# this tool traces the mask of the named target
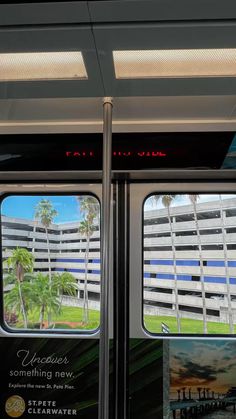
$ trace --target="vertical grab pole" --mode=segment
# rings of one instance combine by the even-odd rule
[[[110,256],[110,231],[111,199],[111,169],[112,147],[112,99],[108,97],[103,100],[103,169],[102,192],[102,205],[101,228],[101,249],[102,253],[101,264],[101,312],[100,333],[100,337],[99,388],[99,419],[109,419],[109,274],[111,257]]]

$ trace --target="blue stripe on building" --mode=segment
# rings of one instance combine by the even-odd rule
[[[226,278],[224,277],[218,277],[204,276],[204,282],[213,283],[226,283]],[[156,276],[157,279],[172,280],[174,280],[174,275],[170,274],[165,274],[157,273]],[[190,275],[177,275],[177,280],[182,281],[192,281],[192,276]],[[151,278],[151,273],[144,272],[144,278]],[[236,284],[236,278],[230,278],[230,284]],[[199,276],[199,280],[200,282],[200,278]],[[94,271],[93,271],[94,273],[96,272]]]
[[[86,270],[82,269],[69,268],[65,270],[65,268],[56,268],[55,271],[60,272],[70,272],[81,273],[85,273],[85,271]],[[96,274],[100,274],[100,270],[89,270],[89,273]]]
[[[157,274],[157,278],[160,279],[172,279],[170,280],[174,279],[174,275],[170,274]]]
[[[236,267],[236,261],[228,261],[228,266],[231,267]]]
[[[173,260],[159,260],[151,259],[150,261],[150,265],[171,265],[172,267],[173,263]]]
[[[177,266],[199,266],[199,261],[197,260],[177,260],[176,263]]]
[[[191,281],[192,280],[192,276],[188,275],[177,275],[177,280],[187,281]]]
[[[66,258],[58,259],[57,257],[56,262],[73,263],[85,263],[85,259],[64,259]],[[91,259],[91,262],[88,263],[95,263],[99,264],[100,263],[100,259]]]
[[[226,278],[222,277],[209,277],[211,276],[207,277],[209,276],[205,277],[204,275],[204,282],[213,283],[226,283]]]
[[[56,262],[61,262],[76,263],[84,263],[85,261],[85,259],[68,259],[62,258],[64,259],[56,259]]]
[[[163,259],[165,260],[157,259],[153,259],[147,260],[149,259],[145,260],[144,259],[144,264],[154,265],[173,266],[173,260]],[[176,260],[176,266],[199,266],[199,260]],[[203,260],[206,264],[206,266],[213,267],[224,267],[226,263],[222,260],[211,260],[207,261]],[[228,266],[231,267],[236,267],[236,261],[228,261]]]
[[[214,260],[209,260],[211,261],[207,261],[207,266],[212,267],[224,267],[225,265],[224,261]]]

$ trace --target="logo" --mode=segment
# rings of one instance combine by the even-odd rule
[[[23,415],[23,414],[25,410],[25,402],[23,398],[17,395],[12,395],[14,396],[9,397],[6,402],[5,405],[5,410],[8,415],[9,416],[13,418],[17,418]]]

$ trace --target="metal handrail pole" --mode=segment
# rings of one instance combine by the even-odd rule
[[[111,255],[110,245],[111,207],[111,170],[112,148],[112,99],[108,97],[103,99],[103,168],[102,191],[101,231],[101,311],[100,334],[99,368],[99,419],[109,419],[109,278]]]

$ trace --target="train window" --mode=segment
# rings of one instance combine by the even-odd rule
[[[44,331],[48,329],[71,331],[89,331],[99,328],[100,318],[100,205],[98,199],[92,195],[9,195],[4,197],[1,203],[1,233],[3,305],[2,321],[8,329],[16,330]]]
[[[152,194],[145,200],[143,208],[143,322],[146,329],[151,333],[196,334],[234,334],[236,321],[236,205],[236,194],[193,194]],[[168,218],[168,223],[159,223],[158,219]]]

